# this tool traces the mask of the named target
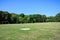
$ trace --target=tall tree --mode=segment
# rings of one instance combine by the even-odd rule
[[[22,13],[18,16],[23,17],[25,16],[24,13]]]
[[[59,22],[60,22],[60,12],[58,13],[57,13],[55,17],[56,17],[56,21]]]
[[[42,18],[43,22],[46,22],[46,15],[42,15]]]

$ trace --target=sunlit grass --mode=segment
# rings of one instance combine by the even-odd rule
[[[0,25],[0,40],[60,40],[60,23],[58,22],[51,22],[53,23],[49,22],[51,23],[31,23],[27,24],[29,23],[25,24],[4,24]],[[21,30],[19,29],[23,28],[26,27],[30,28],[30,30]]]

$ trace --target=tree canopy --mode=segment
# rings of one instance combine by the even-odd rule
[[[50,16],[48,17],[45,15],[38,14],[26,15],[23,13],[18,14],[12,13],[10,13],[6,11],[0,11],[0,25],[2,22],[5,23],[2,21],[8,21],[10,23],[30,23],[43,22],[60,22],[60,12],[58,13],[54,16]]]

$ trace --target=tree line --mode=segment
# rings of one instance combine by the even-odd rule
[[[48,17],[45,15],[38,14],[26,15],[23,13],[18,14],[12,13],[10,13],[6,11],[0,11],[0,24],[3,24],[12,23],[10,24],[15,23],[34,23],[47,22],[60,22],[60,12],[58,13],[54,16],[50,16]]]

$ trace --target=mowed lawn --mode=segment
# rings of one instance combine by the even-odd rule
[[[60,23],[58,22],[51,22],[53,23],[50,22],[48,23],[34,23],[20,24],[0,24],[0,40],[60,40]],[[30,28],[30,30],[21,30],[21,28],[23,28],[26,27]]]

